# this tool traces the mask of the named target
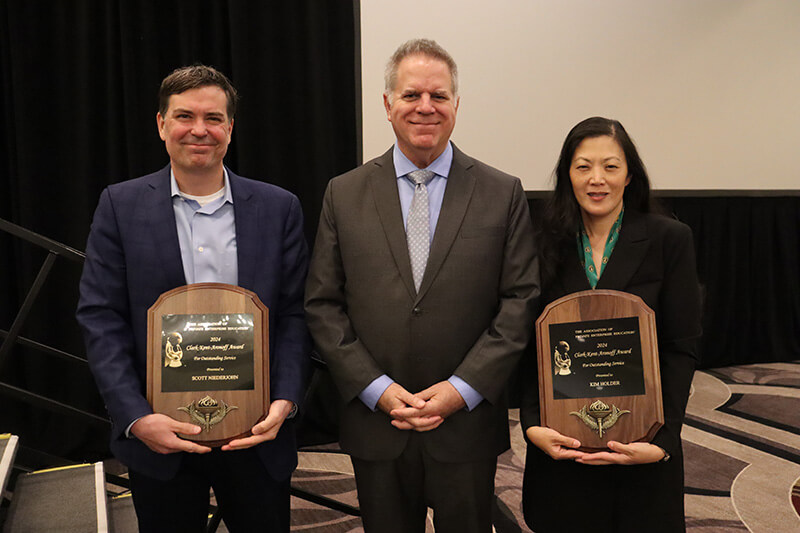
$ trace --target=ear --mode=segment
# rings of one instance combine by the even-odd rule
[[[166,140],[166,137],[164,129],[165,121],[164,117],[162,116],[160,112],[158,112],[156,117],[157,119],[157,125],[159,133],[159,135],[162,140]]]
[[[228,135],[228,144],[230,144],[232,137],[233,128],[234,124],[234,120],[235,119],[231,118],[229,126]]]
[[[630,175],[629,173],[626,179],[625,186],[629,185],[631,181],[632,177],[631,173]]]
[[[389,101],[388,95],[385,92],[383,95],[383,101],[387,117],[387,120],[391,122],[391,105]]]
[[[460,101],[460,96],[458,97],[456,97],[455,106],[455,110],[457,114],[457,112],[459,107]]]

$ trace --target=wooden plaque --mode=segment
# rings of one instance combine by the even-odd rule
[[[539,385],[541,424],[580,441],[582,450],[593,451],[606,448],[609,439],[625,443],[651,440],[664,422],[655,319],[655,314],[638,296],[614,290],[589,290],[568,295],[548,305],[537,321]]]
[[[148,311],[147,364],[147,399],[155,412],[164,414],[182,422],[190,422],[203,428],[201,434],[181,437],[208,446],[220,446],[236,438],[248,436],[252,427],[266,415],[269,405],[269,355],[268,310],[255,293],[237,286],[219,283],[199,283],[179,287],[162,294]]]

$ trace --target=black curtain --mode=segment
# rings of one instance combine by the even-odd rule
[[[34,0],[0,0],[0,217],[83,251],[96,201],[106,185],[156,171],[169,161],[156,129],[157,91],[161,79],[178,66],[204,62],[226,73],[242,95],[225,164],[239,174],[282,186],[298,195],[304,208],[309,243],[315,232],[324,188],[329,178],[357,166],[357,26],[357,2],[269,1],[86,0],[77,3]],[[0,396],[0,431],[14,431],[24,436],[22,444],[74,459],[92,459],[105,453],[105,430]],[[16,345],[9,364],[0,369],[0,380],[103,414],[103,407],[87,369]],[[28,321],[22,335],[76,354],[85,353],[74,316],[81,265],[60,259]],[[0,328],[7,330],[46,253],[0,232]]]
[[[800,196],[791,196],[707,197],[675,197],[663,199],[677,218],[689,225],[693,229],[700,281],[704,287],[704,332],[701,346],[702,368],[763,362],[800,360]]]

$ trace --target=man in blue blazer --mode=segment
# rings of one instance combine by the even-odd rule
[[[113,422],[110,446],[115,456],[129,467],[133,498],[141,531],[204,531],[207,518],[210,486],[213,490],[229,531],[289,531],[289,478],[297,463],[295,440],[291,421],[303,396],[309,364],[309,340],[303,313],[303,290],[308,258],[300,204],[294,195],[277,187],[237,176],[222,165],[230,141],[237,94],[227,78],[211,67],[195,66],[178,69],[163,80],[159,94],[158,130],[170,156],[170,165],[153,174],[109,186],[101,195],[88,240],[77,317],[84,331],[89,363]],[[269,309],[270,405],[266,418],[252,428],[253,436],[235,440],[215,450],[177,437],[177,433],[197,434],[202,428],[154,413],[145,398],[147,310],[162,293],[179,286],[202,282],[224,282],[254,291]]]

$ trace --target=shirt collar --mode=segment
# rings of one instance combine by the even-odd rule
[[[223,195],[224,201],[223,203],[227,202],[233,204],[233,200],[231,190],[228,173],[227,169],[223,165],[224,183],[224,189],[225,191]],[[181,196],[181,192],[178,186],[172,169],[170,169],[170,177],[171,197]]]
[[[432,162],[426,169],[432,171],[437,175],[442,177],[447,178],[452,164],[453,156],[453,149],[452,144],[449,140],[443,153]],[[420,170],[404,155],[395,141],[393,153],[393,161],[396,172],[396,177],[400,178],[415,170]]]

